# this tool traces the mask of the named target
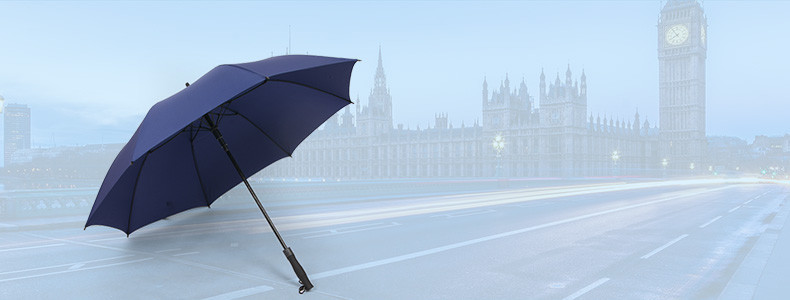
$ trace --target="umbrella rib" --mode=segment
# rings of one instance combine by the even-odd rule
[[[203,183],[202,178],[200,174],[198,164],[196,158],[194,146],[194,140],[190,140],[191,153],[192,153],[193,162],[200,186],[203,193],[204,198],[208,207],[210,208],[210,205],[208,196],[205,190],[205,186]],[[197,136],[197,132],[199,132],[199,128],[195,134],[195,138]]]
[[[237,111],[231,108],[227,107],[224,107],[228,110],[240,116],[247,121],[253,126],[257,129],[263,134],[273,143],[281,150],[290,157],[292,157],[292,154],[287,151],[286,151],[284,147],[278,143],[269,135],[261,128],[244,115]]]
[[[261,74],[244,67],[237,65],[232,64],[224,65],[225,66],[233,67],[250,72],[251,73],[264,77],[265,79],[264,83],[267,81],[274,81],[294,84],[298,85],[319,91],[328,94],[346,101],[351,104],[355,104],[351,100],[330,92],[322,89],[318,88],[302,83],[294,81],[279,79],[274,79],[268,76],[264,76]],[[345,63],[346,62],[340,62],[336,64]],[[256,85],[253,89],[258,87]]]
[[[273,79],[269,77],[266,77],[267,81],[279,82],[288,83],[305,87],[324,93],[346,101],[351,104],[355,103],[349,99],[343,97],[328,91],[318,88],[302,83],[294,81],[279,79]]]
[[[136,192],[140,176],[141,176],[146,160],[147,162],[148,155],[146,155],[141,163],[140,168],[136,177],[132,192],[130,204],[130,208],[129,215],[127,223],[127,236],[128,238],[131,232],[131,222],[132,214]]]

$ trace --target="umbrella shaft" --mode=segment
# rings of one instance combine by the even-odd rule
[[[203,117],[211,129],[211,131],[220,144],[243,181],[263,215],[273,231],[284,250],[288,248],[275,226],[271,219],[258,198],[248,181],[245,175],[237,162],[229,150],[228,146],[215,124],[208,115],[204,115]]]

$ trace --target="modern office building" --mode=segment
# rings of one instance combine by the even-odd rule
[[[3,111],[4,117],[4,162],[6,167],[19,162],[15,155],[19,150],[30,149],[31,145],[31,127],[30,123],[31,115],[30,109],[27,105],[19,104],[8,104]]]

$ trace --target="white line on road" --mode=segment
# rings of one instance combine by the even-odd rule
[[[577,298],[581,296],[599,286],[605,283],[611,279],[609,278],[601,278],[593,283],[568,296],[562,299],[565,300],[572,300]]]
[[[23,279],[35,278],[40,277],[59,274],[74,272],[94,269],[103,268],[133,263],[145,261],[149,260],[154,259],[152,256],[151,258],[147,258],[130,261],[123,262],[111,264],[79,269],[60,271],[52,272],[41,274],[26,276],[4,279],[0,279],[0,283],[5,282]]]
[[[397,222],[389,222],[387,223],[378,223],[349,226],[325,230],[313,231],[305,232],[301,232],[293,234],[285,235],[285,237],[300,236],[304,239],[323,237],[356,232],[379,229],[403,225]]]
[[[78,263],[76,264],[75,264],[68,268],[70,270],[75,270],[80,268],[86,265],[83,263]]]
[[[722,216],[718,216],[705,223],[699,226],[699,228],[703,228],[711,224],[721,218],[722,218]]]
[[[677,238],[665,244],[660,247],[641,257],[642,259],[646,259],[669,247],[675,243],[690,235],[687,234],[683,234]]]
[[[19,250],[26,250],[42,248],[50,247],[61,246],[66,245],[63,243],[59,243],[57,244],[53,244],[36,246],[24,247],[16,248],[4,249],[0,249],[0,252],[14,251]]]
[[[161,250],[155,251],[155,253],[160,253],[176,251],[181,250],[181,248],[173,248],[175,249],[171,249]]]
[[[738,205],[740,206],[737,206],[729,210],[728,212],[731,213],[740,208],[742,206]]]
[[[310,276],[313,278],[318,279],[375,267],[407,260],[450,250],[519,234],[550,227],[608,214],[655,204],[688,197],[729,188],[734,186],[726,186],[718,188],[700,191],[637,204],[629,205],[621,207],[588,214],[520,229],[482,237],[465,241],[397,256],[355,265],[322,272]]]
[[[75,263],[71,263],[44,267],[35,268],[19,270],[14,271],[0,272],[0,275],[5,275],[7,274],[20,273],[48,269],[68,266],[72,266],[78,264],[85,264],[102,261],[118,259],[131,257],[135,255],[122,255],[124,256],[119,256],[101,259],[92,260],[79,262]]]
[[[179,257],[177,256],[182,256],[198,254],[201,252],[188,252],[186,253],[174,254],[173,256]]]
[[[253,295],[273,290],[273,288],[269,286],[260,286],[231,292],[214,296],[212,297],[202,299],[204,300],[228,300],[235,299],[252,296]]]
[[[452,218],[470,216],[484,214],[496,212],[496,210],[490,209],[484,209],[486,210],[482,210],[466,211],[441,214],[429,216],[432,217],[439,217]]]
[[[0,223],[0,228],[12,228],[17,227],[16,225],[12,224],[10,224]]]

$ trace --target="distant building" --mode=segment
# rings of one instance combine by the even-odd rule
[[[790,133],[783,136],[756,136],[754,141],[750,146],[750,153],[754,158],[753,165],[757,167],[755,171],[767,176],[778,178],[790,179],[787,174],[790,173]]]
[[[547,85],[543,71],[540,76],[539,108],[535,106],[523,80],[517,89],[511,87],[507,74],[498,89],[489,93],[487,79],[482,80],[482,108],[483,122],[453,127],[447,114],[436,114],[433,127],[410,129],[399,125],[393,128],[392,115],[392,98],[387,86],[380,52],[372,89],[366,106],[356,99],[356,123],[348,107],[329,119],[321,130],[316,131],[296,150],[292,159],[286,159],[265,170],[261,175],[275,177],[322,178],[377,178],[535,176],[594,176],[657,173],[661,166],[658,154],[658,131],[636,113],[633,120],[619,120],[587,114],[587,95],[586,74],[582,73],[579,81],[573,81],[570,66],[566,72],[565,81],[561,82],[558,75],[554,82]],[[504,140],[500,148],[493,147],[492,143],[497,136]]]
[[[687,169],[695,165],[699,166],[705,161],[706,151],[706,79],[707,21],[702,7],[696,0],[669,0],[661,10],[658,27],[659,93],[659,109],[661,156],[668,161],[668,169]]]
[[[728,170],[747,171],[755,172],[755,170],[750,168],[753,164],[752,163],[753,158],[750,154],[749,147],[746,141],[737,137],[719,136],[708,137],[707,154],[707,164],[716,168],[724,168]]]
[[[630,120],[590,114],[587,110],[588,90],[585,71],[575,80],[569,65],[563,81],[558,73],[552,83],[541,70],[537,106],[524,81],[512,87],[508,76],[490,92],[487,78],[482,83],[482,124],[453,128],[446,114],[437,115],[433,128],[404,129],[402,125],[392,126],[392,100],[386,84],[380,51],[374,86],[368,98],[368,106],[362,106],[357,98],[355,123],[349,109],[328,121],[323,129],[316,132],[297,150],[292,160],[285,160],[264,172],[263,176],[345,178],[536,176],[581,176],[697,174],[711,168],[707,154],[708,140],[706,136],[706,80],[707,22],[702,6],[695,0],[668,0],[661,11],[657,27],[659,74],[659,127],[652,127],[647,120],[642,121],[638,113]]]
[[[27,105],[17,104],[7,104],[4,110],[4,161],[6,168],[10,165],[22,162],[15,155],[18,151],[31,148],[31,127],[30,123],[31,113],[30,109]]]

